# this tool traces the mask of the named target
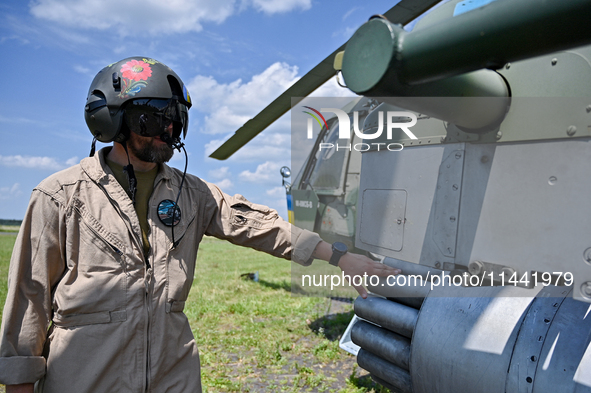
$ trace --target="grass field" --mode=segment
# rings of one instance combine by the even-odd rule
[[[339,301],[324,297],[305,297],[292,295],[290,288],[291,263],[253,250],[241,248],[216,239],[205,238],[200,247],[195,280],[185,310],[194,332],[201,354],[203,387],[205,392],[331,392],[359,393],[364,392],[384,393],[389,391],[374,384],[364,371],[356,367],[355,358],[338,348],[338,341],[352,316],[352,306],[350,302]],[[0,304],[4,305],[9,259],[16,236],[3,234],[0,238]],[[241,274],[259,271],[259,282],[241,278]]]

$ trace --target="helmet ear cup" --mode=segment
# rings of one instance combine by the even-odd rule
[[[94,91],[89,95],[85,109],[85,120],[91,132],[98,141],[105,143],[113,141],[119,132],[122,124],[122,113],[120,110],[113,113],[109,110],[105,96],[99,91]]]

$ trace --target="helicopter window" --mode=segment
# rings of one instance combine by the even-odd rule
[[[344,140],[339,143],[339,122],[334,122],[329,131],[325,135],[321,143],[331,143],[336,148],[324,148],[316,152],[316,164],[310,178],[309,182],[315,190],[322,189],[333,189],[340,188],[344,167],[344,163],[347,156],[348,148],[351,140]],[[336,149],[337,144],[340,148]]]

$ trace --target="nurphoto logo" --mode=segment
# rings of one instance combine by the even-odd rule
[[[312,117],[308,118],[307,127],[307,139],[313,139],[313,119],[322,127],[329,129],[327,121],[321,112],[331,112],[335,114],[339,123],[338,139],[351,139],[350,129],[351,131],[350,117],[345,111],[335,108],[321,108],[320,111],[308,106],[304,106],[312,112],[302,111]],[[392,140],[393,129],[400,129],[411,139],[418,139],[409,128],[417,124],[417,118],[415,114],[410,112],[392,111],[386,111],[386,136],[388,140]],[[365,151],[369,150],[373,147],[379,151],[380,147],[384,147],[390,151],[399,151],[403,149],[402,143],[368,143],[364,142],[342,146],[338,144],[324,142],[319,144],[319,150],[336,148],[336,150],[344,149],[351,150],[352,148],[358,151]],[[359,115],[358,111],[353,111],[353,130],[356,136],[363,140],[372,140],[381,136],[384,130],[384,112],[379,110],[378,115],[377,130],[372,133],[363,133],[359,126]]]

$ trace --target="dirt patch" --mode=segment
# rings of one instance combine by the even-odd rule
[[[227,355],[229,362],[225,365],[228,379],[220,389],[209,387],[207,391],[233,391],[233,386],[243,392],[265,393],[272,392],[389,392],[373,382],[367,372],[357,366],[356,357],[337,347],[339,341],[353,315],[353,299],[327,298],[326,302],[319,304],[315,320],[307,319],[306,323],[313,334],[297,338],[292,344],[292,348],[283,348],[273,355],[278,359],[275,365],[257,365],[257,349],[253,348],[240,354],[232,353]],[[319,361],[317,353],[327,353],[329,358]]]

